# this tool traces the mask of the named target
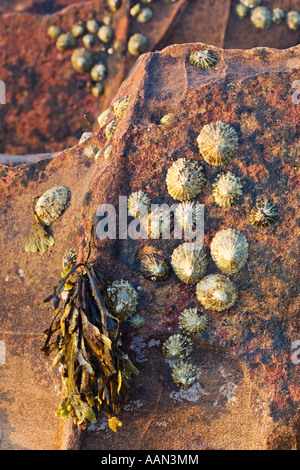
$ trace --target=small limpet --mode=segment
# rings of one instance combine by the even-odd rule
[[[120,120],[128,107],[129,103],[131,99],[131,94],[128,94],[120,98],[114,103],[113,108],[114,113],[117,119]]]
[[[240,231],[234,228],[229,228],[218,231],[212,240],[210,248],[212,258],[220,270],[224,273],[230,275],[236,273],[242,269],[246,263],[248,258],[248,251],[249,245],[246,236]]]
[[[91,145],[90,145],[84,149],[84,155],[89,158],[95,158],[95,156],[98,152],[98,147]]]
[[[81,22],[74,24],[72,28],[72,33],[75,38],[79,38],[84,36],[86,32],[86,27],[84,22]]]
[[[149,45],[148,38],[144,35],[137,33],[133,35],[129,38],[128,45],[128,50],[131,55],[137,56],[146,52],[148,48]]]
[[[189,59],[191,64],[202,68],[208,69],[215,65],[218,61],[218,57],[213,51],[209,50],[199,50],[201,51],[196,51],[190,54]]]
[[[241,3],[240,3],[236,5],[235,10],[236,13],[239,18],[242,19],[246,18],[249,14],[250,11],[249,7],[248,7]]]
[[[283,9],[279,8],[274,8],[272,12],[272,19],[273,23],[277,24],[277,25],[282,23],[284,21],[285,17],[285,12]]]
[[[251,12],[251,20],[255,27],[259,29],[269,29],[272,23],[272,13],[268,8],[261,6],[254,8]]]
[[[167,124],[173,120],[174,116],[174,114],[173,113],[169,113],[165,115],[160,119],[160,124]]]
[[[99,39],[103,42],[106,43],[111,42],[114,37],[114,31],[111,27],[106,25],[102,25],[99,29],[97,34]]]
[[[107,68],[105,64],[101,62],[100,62],[96,64],[95,64],[91,70],[90,73],[92,80],[96,82],[99,81],[103,80],[106,76],[107,72]]]
[[[85,47],[85,48],[90,49],[95,45],[95,36],[93,34],[89,33],[90,34],[86,34],[82,37],[82,41]]]
[[[296,11],[289,11],[287,14],[287,24],[289,28],[290,29],[294,31],[298,31],[296,30],[300,29],[300,13]]]
[[[191,339],[181,334],[174,334],[167,339],[163,344],[162,349],[163,355],[168,359],[182,359],[186,357],[192,352],[193,346]]]
[[[132,329],[138,330],[144,327],[146,323],[146,319],[141,315],[139,314],[135,314],[131,316],[128,321],[129,325]]]
[[[242,190],[243,188],[240,178],[228,171],[227,173],[223,173],[218,175],[212,185],[212,193],[216,203],[221,207],[226,208],[233,206],[240,198],[243,192]]]
[[[258,227],[266,227],[273,223],[277,217],[278,213],[276,206],[265,198],[263,198],[257,202],[255,207],[252,210],[250,214],[250,221],[253,226]]]
[[[144,230],[148,235],[149,238],[154,239],[170,239],[170,234],[173,228],[173,214],[168,205],[152,205],[151,210],[148,215],[141,220],[141,224]]]
[[[39,219],[45,225],[49,226],[62,215],[66,211],[69,206],[71,198],[71,192],[69,188],[65,186],[56,186],[46,191],[36,202],[35,208],[35,212]]]
[[[143,8],[139,13],[137,16],[137,21],[142,24],[147,23],[152,19],[153,15],[153,13],[151,9],[149,8]]]
[[[202,156],[207,163],[213,166],[223,166],[230,162],[235,155],[238,149],[238,137],[234,128],[230,125],[221,121],[217,121],[204,126],[197,139],[199,150]]]
[[[75,251],[73,249],[69,249],[65,254],[62,259],[62,267],[63,269],[62,273],[62,277],[66,276],[76,264],[77,255]]]
[[[61,35],[63,31],[62,30],[59,26],[55,25],[51,25],[48,30],[47,32],[48,36],[52,38],[52,39],[56,39]]]
[[[90,33],[95,34],[98,32],[100,26],[98,22],[94,19],[91,19],[86,22],[86,28]]]
[[[172,368],[172,377],[175,383],[181,388],[185,389],[185,390],[191,387],[196,380],[197,378],[196,368],[191,364],[185,361],[181,360],[180,361],[174,364]]]
[[[108,141],[111,141],[117,128],[118,122],[118,120],[113,120],[106,126],[105,131],[106,137]]]
[[[110,9],[112,12],[116,12],[121,6],[122,4],[121,0],[108,0],[108,5]]]
[[[107,159],[111,157],[113,147],[112,149],[112,145],[109,145],[104,152],[103,157],[104,155],[104,159]]]
[[[99,127],[101,128],[108,122],[110,115],[112,111],[112,108],[109,108],[100,114],[100,115],[97,120],[98,120]]]
[[[191,233],[200,223],[202,220],[203,211],[201,206],[193,201],[187,201],[179,203],[175,210],[175,219],[179,225],[182,230],[187,233]]]
[[[90,70],[93,64],[93,57],[90,51],[89,51],[84,48],[78,48],[80,49],[75,49],[73,53],[72,52],[71,61],[72,65],[75,70],[80,73],[84,73]]]
[[[61,51],[64,51],[73,49],[76,45],[76,40],[73,35],[69,32],[61,34],[57,39],[56,44],[57,49]]]
[[[238,296],[238,291],[236,285],[229,279],[223,275],[216,275],[212,274],[207,276],[200,281],[197,285],[196,290],[196,294],[199,301],[207,310],[212,310],[220,312],[226,310],[230,308],[236,303]]]
[[[108,287],[106,292],[107,296],[107,303],[113,314],[122,320],[127,320],[131,315],[135,314],[138,306],[138,293],[129,281],[121,279],[112,282],[110,286]]]
[[[91,90],[93,95],[96,97],[97,97],[101,96],[104,92],[104,85],[102,81],[98,81],[93,85]]]
[[[203,168],[198,161],[184,158],[180,158],[172,164],[172,165],[168,170],[166,177],[166,183],[168,192],[173,199],[183,201],[192,199],[199,195],[206,183],[206,179],[203,173]]]
[[[93,132],[84,132],[81,136],[79,141],[78,144],[82,144],[83,143],[87,140],[91,138],[93,136]]]
[[[204,250],[194,243],[189,242],[185,242],[177,247],[173,252],[171,258],[171,264],[177,277],[183,282],[187,284],[195,284],[205,275],[207,268],[208,263],[206,254],[205,254]]]
[[[181,312],[178,318],[178,324],[179,328],[187,334],[190,335],[198,334],[203,332],[209,327],[210,321],[209,317],[205,313],[201,312],[196,308],[188,308]]]
[[[138,3],[134,5],[130,10],[130,15],[133,17],[135,17],[141,12],[142,8],[140,4]]]
[[[128,212],[129,215],[135,218],[139,217],[143,217],[147,215],[150,209],[151,204],[151,200],[148,194],[141,190],[131,193],[127,200]]]
[[[156,253],[152,253],[144,256],[140,261],[140,270],[143,275],[148,279],[155,282],[161,282],[169,279],[172,273],[171,267],[167,259],[163,256]]]

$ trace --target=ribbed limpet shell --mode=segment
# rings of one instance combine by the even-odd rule
[[[69,249],[65,254],[62,259],[62,266],[63,270],[62,275],[63,277],[68,274],[71,269],[76,265],[77,254],[76,253],[73,249]]]
[[[151,200],[148,194],[141,190],[139,190],[130,194],[127,201],[128,210],[128,214],[133,217],[135,218],[139,217],[143,217],[147,215],[149,211],[151,204]]]
[[[138,13],[137,17],[137,21],[142,24],[147,23],[152,19],[153,15],[153,13],[151,9],[149,8],[144,8]]]
[[[229,228],[218,231],[212,240],[210,249],[212,258],[220,270],[225,274],[230,275],[236,273],[242,269],[246,263],[248,258],[249,245],[246,236],[240,231],[234,228]]]
[[[272,12],[272,22],[277,25],[282,23],[284,20],[286,15],[284,10],[280,8],[274,8]]]
[[[130,15],[133,17],[135,17],[141,12],[142,8],[140,4],[138,3],[134,5],[130,10]]]
[[[71,198],[71,192],[69,188],[64,186],[55,186],[44,193],[38,200],[35,206],[35,212],[38,217],[45,225],[49,226],[63,214],[69,206]]]
[[[228,171],[227,173],[223,173],[218,175],[212,185],[212,191],[215,201],[220,207],[227,208],[233,206],[239,199],[243,193],[242,189],[243,187],[240,178]]]
[[[186,390],[192,386],[196,380],[197,379],[197,375],[196,368],[191,364],[183,360],[180,360],[180,361],[174,364],[172,368],[172,377],[177,386],[181,388]]]
[[[89,51],[84,48],[80,48],[73,51],[71,58],[71,62],[73,67],[76,71],[80,73],[84,73],[90,70],[93,64],[93,57],[90,51]]]
[[[96,154],[97,154],[99,149],[95,146],[94,145],[90,145],[84,149],[84,155],[89,158],[95,158]]]
[[[97,81],[92,87],[91,89],[92,93],[95,97],[99,97],[100,96],[104,93],[104,85],[102,81]]]
[[[170,278],[172,271],[171,267],[167,259],[163,256],[157,253],[148,254],[141,258],[140,263],[140,270],[144,277],[152,281],[157,282],[161,282],[166,280]]]
[[[268,8],[261,6],[254,8],[251,12],[251,20],[255,27],[259,29],[269,29],[272,23],[272,13]]]
[[[121,0],[108,0],[108,5],[110,9],[112,12],[116,12],[121,6],[122,4]]]
[[[193,201],[184,201],[179,204],[176,208],[175,213],[175,219],[179,225],[181,229],[188,233],[190,233],[196,228],[198,223],[202,220],[202,215],[203,211],[201,206]]]
[[[247,17],[250,11],[249,7],[248,7],[241,3],[240,3],[235,6],[235,11],[237,15],[240,19],[243,19]]]
[[[213,51],[209,50],[200,50],[194,52],[190,54],[189,59],[191,64],[202,68],[208,69],[212,67],[217,64],[218,58],[218,57]]]
[[[147,36],[137,33],[133,35],[129,38],[128,45],[128,50],[131,55],[137,56],[146,52],[148,48],[149,44],[149,42]]]
[[[128,94],[120,98],[115,102],[113,106],[113,110],[117,119],[120,120],[124,114],[126,110],[127,109],[131,99],[131,94]]]
[[[206,179],[203,173],[203,168],[198,161],[184,158],[180,158],[172,164],[172,165],[168,170],[166,177],[166,183],[168,192],[173,199],[183,201],[190,200],[198,196],[205,186]]]
[[[191,339],[181,334],[174,334],[167,339],[163,344],[162,349],[163,355],[168,359],[182,359],[186,357],[192,352],[193,346]]]
[[[82,41],[86,49],[90,49],[94,46],[96,41],[95,36],[91,33],[87,34],[86,34],[82,37]]]
[[[96,19],[89,19],[86,23],[86,28],[90,33],[95,34],[98,32],[100,26]]]
[[[263,198],[257,202],[255,206],[252,210],[250,214],[250,221],[253,226],[258,227],[266,227],[273,223],[278,215],[278,211],[275,205],[269,201],[265,198]]]
[[[106,137],[108,141],[111,141],[117,128],[118,122],[118,120],[113,120],[106,126],[105,131]]]
[[[121,279],[112,282],[112,284],[108,287],[106,292],[107,300],[108,305],[112,313],[122,320],[127,320],[131,315],[135,314],[138,306],[138,293],[129,281]]]
[[[216,275],[212,274],[207,276],[200,281],[197,285],[196,290],[197,297],[200,303],[208,310],[212,310],[220,312],[226,310],[230,308],[236,303],[238,296],[238,291],[236,285],[229,279],[223,275]]]
[[[75,38],[80,38],[84,36],[86,32],[86,27],[84,22],[81,22],[74,24],[72,28],[72,33]]]
[[[104,127],[108,121],[112,112],[112,108],[109,108],[102,112],[98,118],[98,123],[100,128]]]
[[[179,315],[178,320],[178,324],[179,328],[187,334],[192,335],[201,333],[209,327],[210,321],[209,317],[205,313],[201,312],[196,308],[187,308]]]
[[[171,258],[171,264],[175,273],[179,279],[183,282],[187,284],[195,284],[205,275],[207,268],[208,263],[206,254],[205,254],[204,250],[194,243],[189,242],[185,242],[177,247],[173,252]]]
[[[82,144],[83,143],[89,139],[93,136],[93,133],[91,132],[84,132],[81,136],[79,141],[78,144]]]
[[[235,155],[238,149],[238,137],[236,131],[232,126],[221,121],[217,121],[204,126],[199,135],[197,141],[201,155],[207,163],[213,166],[223,166],[230,162]]]
[[[146,322],[146,320],[142,315],[138,314],[135,314],[131,316],[128,321],[129,322],[129,326],[133,329],[138,330],[145,326]]]

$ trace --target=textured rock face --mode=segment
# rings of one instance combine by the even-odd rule
[[[236,2],[228,0],[178,1],[172,4],[167,4],[162,0],[157,0],[150,5],[153,12],[153,18],[148,24],[141,24],[130,16],[130,0],[124,0],[121,8],[114,14],[108,9],[106,0],[97,0],[86,2],[65,1],[51,3],[51,13],[59,7],[67,6],[52,15],[37,16],[29,13],[49,13],[41,9],[47,4],[43,2],[17,2],[26,7],[26,14],[4,14],[0,19],[0,79],[5,81],[7,90],[7,105],[0,107],[0,119],[2,123],[0,131],[0,153],[16,154],[55,152],[75,145],[83,131],[90,130],[83,114],[88,116],[93,127],[100,112],[106,109],[137,59],[127,52],[128,39],[135,33],[143,33],[149,38],[149,51],[161,50],[169,44],[201,42],[223,48],[247,49],[259,46],[266,46],[281,49],[294,46],[300,42],[300,32],[289,31],[285,23],[263,31],[257,30],[248,18],[239,21],[234,11]],[[65,31],[69,31],[75,22],[94,17],[101,21],[105,14],[112,17],[112,26],[115,31],[114,53],[107,53],[112,44],[104,47],[99,43],[93,49],[95,57],[105,62],[109,72],[104,82],[104,93],[99,99],[93,96],[89,87],[89,74],[77,74],[71,65],[72,51],[61,52],[56,49],[55,42],[47,36],[48,27],[53,24],[61,26]],[[297,0],[282,0],[281,7],[288,11],[299,7]],[[272,0],[265,0],[264,5],[272,9]],[[79,39],[78,46],[83,46]]]
[[[299,230],[297,191],[299,187],[299,106],[293,85],[299,77],[300,46],[283,51],[260,48],[247,51],[236,51],[213,48],[219,59],[216,67],[206,70],[192,66],[188,59],[190,53],[206,46],[200,44],[170,46],[162,51],[142,56],[112,101],[131,93],[131,100],[110,143],[107,139],[104,127],[97,130],[90,141],[60,153],[52,159],[17,168],[2,167],[0,183],[2,232],[0,242],[2,256],[1,343],[6,352],[1,369],[1,420],[3,448],[153,449],[299,449],[299,356],[293,348],[299,340],[299,247],[296,235]],[[170,364],[162,355],[162,344],[169,335],[178,332],[178,316],[186,307],[202,307],[196,298],[196,286],[183,284],[175,275],[163,283],[154,283],[144,278],[138,270],[139,255],[154,251],[169,257],[180,240],[92,240],[92,257],[107,280],[129,279],[139,292],[139,311],[146,319],[146,325],[136,333],[123,324],[123,339],[130,356],[141,373],[132,382],[131,399],[120,415],[123,425],[116,435],[109,430],[102,415],[80,435],[73,430],[70,421],[62,422],[53,416],[62,398],[59,373],[40,353],[44,333],[53,315],[42,301],[60,278],[62,257],[69,247],[79,251],[95,220],[95,212],[100,204],[109,203],[119,209],[119,197],[140,189],[148,193],[153,203],[174,203],[165,186],[166,173],[173,161],[181,157],[196,159],[203,165],[208,183],[196,201],[205,205],[204,249],[208,257],[208,274],[221,274],[208,253],[211,241],[217,230],[232,227],[245,232],[249,245],[249,258],[245,268],[229,277],[238,287],[239,299],[231,309],[223,312],[207,311],[211,324],[205,332],[192,338],[194,347],[190,359],[197,371],[197,381],[186,391],[179,389],[172,380]],[[225,168],[241,178],[244,193],[234,207],[223,209],[215,204],[211,185],[220,170],[205,163],[198,150],[197,137],[204,125],[219,120],[231,124],[238,133],[239,151]],[[72,191],[71,205],[53,227],[55,245],[44,254],[25,254],[24,246],[31,231],[31,200],[54,185],[67,185]],[[251,209],[262,194],[278,206],[279,215],[274,224],[262,229],[252,227],[249,218]],[[91,144],[106,150],[111,143],[112,151],[97,163],[84,156],[84,148]],[[164,126],[159,123],[160,118],[170,112],[174,114],[173,120]]]

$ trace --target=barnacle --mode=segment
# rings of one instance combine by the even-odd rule
[[[66,387],[67,394],[56,411],[56,415],[64,419],[72,416],[75,423],[85,429],[88,421],[92,422],[96,421],[95,411],[103,411],[108,419],[108,424],[115,433],[122,424],[115,415],[120,413],[123,401],[128,399],[131,375],[137,375],[138,371],[124,351],[121,339],[120,322],[106,306],[99,288],[100,284],[105,290],[105,284],[101,274],[95,267],[93,263],[86,261],[73,266],[73,256],[71,255],[72,267],[54,289],[53,293],[46,298],[43,302],[51,302],[55,315],[49,327],[45,332],[46,338],[42,350],[46,357],[55,354],[53,362],[54,367],[60,364],[62,380]]]
[[[109,108],[102,112],[98,118],[98,123],[100,128],[101,128],[108,122],[110,115],[112,111],[112,108]]]
[[[118,120],[113,120],[107,125],[105,131],[106,137],[108,141],[111,141],[117,128],[118,122]]]
[[[74,37],[79,38],[83,37],[84,36],[86,32],[86,28],[85,23],[81,21],[81,22],[74,24],[72,28],[72,33]]]
[[[196,51],[190,54],[189,59],[191,64],[202,68],[208,69],[210,68],[216,64],[218,60],[218,56],[211,50],[199,50],[201,51]]]
[[[261,4],[261,0],[240,0],[241,3],[247,7],[252,9],[260,5]]]
[[[128,107],[129,103],[131,99],[131,94],[128,94],[120,98],[114,103],[113,108],[114,113],[117,119],[120,120]]]
[[[197,160],[192,160],[184,158],[180,158],[172,164],[172,165],[168,170],[166,177],[166,181],[167,189],[171,197],[177,200],[184,201],[192,199],[198,195],[203,189],[206,182],[206,179],[203,173],[203,168]]]
[[[170,234],[173,228],[173,216],[172,212],[168,206],[163,204],[161,206],[153,204],[150,211],[148,215],[141,219],[141,225],[145,233],[147,233],[149,238],[154,239],[170,239]]]
[[[101,96],[104,92],[104,85],[102,81],[97,81],[92,87],[91,91],[94,96],[97,97]]]
[[[238,230],[233,228],[219,230],[212,240],[210,249],[212,258],[220,270],[224,273],[230,275],[238,272],[243,268],[248,258],[248,242],[246,236]]]
[[[128,45],[128,50],[131,55],[137,56],[146,52],[148,48],[148,38],[144,35],[137,33],[133,35],[129,38]]]
[[[90,49],[95,45],[95,36],[93,34],[89,33],[90,34],[85,34],[82,39],[83,45],[84,43],[85,48]]]
[[[128,321],[129,325],[132,329],[138,330],[144,327],[146,323],[146,321],[144,317],[142,315],[138,314],[135,314],[131,316]]]
[[[186,334],[191,335],[200,333],[204,331],[209,327],[210,321],[208,316],[202,312],[200,314],[198,308],[188,308],[181,312],[178,318],[178,324],[179,328],[185,332]]]
[[[136,312],[138,304],[138,293],[129,281],[121,279],[122,280],[113,281],[107,289],[106,293],[108,306],[111,310],[118,318],[122,320],[126,320],[132,315]]]
[[[174,114],[173,113],[169,113],[165,115],[160,119],[160,124],[167,124],[173,120],[174,116]]]
[[[175,219],[179,225],[180,228],[187,234],[192,232],[198,225],[202,220],[202,216],[203,212],[201,206],[193,201],[185,201],[177,205],[175,212]]]
[[[86,72],[90,70],[93,64],[93,57],[90,51],[89,51],[84,48],[80,48],[73,51],[71,58],[71,62],[73,67],[77,72],[82,73]]]
[[[172,273],[171,267],[167,259],[163,256],[156,253],[151,253],[141,258],[140,263],[140,270],[143,275],[148,279],[155,282],[160,282],[169,279]]]
[[[52,39],[56,39],[62,34],[62,30],[59,26],[55,25],[51,25],[48,30],[47,32],[48,36],[52,38]]]
[[[208,310],[222,311],[226,310],[230,308],[235,304],[238,297],[238,293],[236,285],[224,275],[216,275],[212,274],[207,276],[200,281],[197,285],[196,290],[197,297],[201,304]]]
[[[91,70],[90,74],[93,81],[94,80],[95,82],[103,80],[106,76],[107,72],[107,69],[105,64],[101,62],[95,64]]]
[[[95,158],[95,156],[98,152],[99,148],[93,145],[90,145],[84,149],[84,155],[89,158]]]
[[[247,17],[250,11],[249,7],[246,6],[242,3],[240,3],[235,6],[235,11],[237,15],[240,19]]]
[[[57,49],[61,51],[64,51],[72,49],[76,46],[76,40],[73,35],[69,32],[61,34],[57,39],[56,44]]]
[[[283,9],[279,8],[274,8],[272,14],[272,19],[273,23],[277,24],[281,24],[285,18],[285,13]]]
[[[242,190],[243,186],[242,186],[240,178],[228,171],[227,173],[219,174],[212,185],[212,192],[216,203],[221,207],[225,208],[233,206],[237,202],[241,196],[243,191]]]
[[[251,11],[251,20],[255,27],[259,29],[269,29],[272,23],[272,12],[267,8],[262,6],[258,6]]]
[[[71,192],[69,188],[64,186],[55,186],[44,193],[37,201],[35,208],[35,213],[39,219],[45,225],[49,226],[63,214],[69,206],[71,198]]]
[[[217,121],[204,126],[197,139],[200,153],[206,162],[214,166],[223,166],[230,162],[236,153],[238,148],[238,137],[234,128],[228,124],[227,124],[222,121]]]
[[[250,214],[250,221],[253,226],[258,227],[264,227],[268,226],[276,220],[278,213],[277,207],[265,198],[263,198],[257,202],[255,206],[252,210]]]
[[[196,243],[185,242],[177,247],[173,252],[171,258],[171,264],[177,277],[183,282],[187,284],[194,284],[198,282],[205,274],[207,269],[207,257],[203,249],[199,247]]]
[[[193,346],[191,339],[187,337],[180,334],[174,334],[167,339],[164,343],[162,347],[162,351],[164,355],[167,359],[182,359],[186,357],[192,352]]]
[[[196,380],[197,379],[197,375],[195,367],[187,362],[183,360],[180,360],[180,361],[174,364],[172,368],[172,377],[174,381],[180,388],[187,389],[191,387]]]
[[[95,34],[98,32],[100,26],[97,20],[93,19],[89,19],[86,23],[86,28],[90,33]]]
[[[133,217],[135,218],[139,217],[143,217],[147,215],[149,211],[151,204],[151,200],[148,194],[141,190],[132,192],[128,198],[127,204],[128,208],[128,214]]]
[[[108,5],[110,9],[112,12],[116,12],[121,6],[122,4],[121,0],[108,0]]]
[[[147,23],[152,19],[153,15],[153,13],[151,9],[149,8],[143,8],[139,13],[137,16],[137,21],[140,23]]]
[[[299,28],[300,30],[300,13],[296,11],[289,11],[287,14],[287,24],[290,29],[294,31],[297,31]]]
[[[114,37],[114,31],[111,27],[106,25],[102,25],[99,29],[97,34],[99,39],[103,42],[106,43],[110,42]]]

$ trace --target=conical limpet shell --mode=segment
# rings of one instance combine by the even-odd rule
[[[181,360],[172,366],[172,377],[177,386],[185,390],[191,387],[196,380],[197,378],[196,368],[191,364],[185,361]]]
[[[239,178],[230,172],[226,172],[228,173],[219,174],[212,185],[212,191],[215,201],[220,207],[227,208],[232,206],[238,201],[242,194],[242,186],[240,178]]]
[[[269,29],[272,23],[272,18],[273,16],[271,11],[267,8],[262,6],[258,6],[251,11],[251,16],[250,18],[255,27],[259,29]]]
[[[296,31],[300,29],[300,13],[297,11],[289,11],[287,14],[287,24],[290,30]]]
[[[177,277],[183,282],[187,284],[194,284],[198,282],[205,274],[207,269],[207,257],[202,248],[201,248],[194,243],[186,242],[176,248],[173,252],[171,258],[171,264]]]
[[[128,321],[129,322],[129,326],[133,329],[138,330],[145,326],[146,322],[146,320],[142,315],[138,314],[135,314],[131,316]]]
[[[143,275],[148,279],[155,282],[161,282],[166,280],[170,278],[172,271],[171,267],[169,263],[165,257],[156,253],[152,253],[144,256],[140,261],[140,270]]]
[[[64,51],[72,49],[76,46],[76,40],[73,35],[69,32],[61,34],[57,39],[56,44],[57,49],[61,51]]]
[[[112,108],[109,108],[107,109],[101,113],[97,120],[98,120],[99,127],[101,128],[108,122],[110,115],[112,112]]]
[[[174,334],[167,339],[164,343],[162,347],[162,351],[164,355],[167,359],[182,359],[186,357],[192,352],[193,346],[191,339],[183,335],[179,334]]]
[[[112,313],[122,320],[126,320],[132,315],[136,312],[138,304],[138,293],[129,281],[122,279],[118,281],[113,281],[111,285],[107,289],[107,302],[110,309]]]
[[[95,157],[98,152],[98,147],[91,145],[90,145],[84,149],[84,155],[89,158],[95,158]]]
[[[238,149],[238,137],[236,132],[232,126],[221,121],[216,121],[218,122],[211,123],[204,126],[197,139],[197,141],[201,155],[208,164],[215,166],[223,166],[230,162],[235,155]]]
[[[208,69],[215,65],[218,61],[218,57],[213,51],[209,50],[199,50],[201,51],[196,51],[190,54],[189,59],[191,64],[202,68]]]
[[[277,207],[265,198],[264,198],[257,202],[255,207],[252,210],[250,214],[250,221],[253,226],[258,227],[266,227],[273,223],[277,217],[278,213]]]
[[[172,164],[167,173],[166,180],[167,189],[171,197],[176,200],[185,201],[195,198],[203,189],[206,183],[206,179],[203,173],[203,168],[197,160],[192,160],[184,158],[180,158]]]
[[[141,190],[131,193],[127,200],[128,212],[129,215],[135,218],[139,217],[143,217],[147,215],[150,209],[151,204],[151,200],[148,194]]]
[[[219,230],[214,237],[211,243],[211,254],[212,258],[220,270],[224,273],[229,275],[236,273],[242,269],[248,258],[248,242],[246,236],[238,230],[233,228]]]
[[[62,269],[63,267],[62,277],[66,276],[69,272],[76,264],[77,255],[75,251],[73,249],[69,249],[65,254],[62,259]]]
[[[71,62],[73,67],[77,72],[82,73],[86,72],[90,70],[93,64],[93,58],[91,52],[87,50],[84,48],[78,48],[80,49],[75,49],[71,57]]]
[[[202,219],[202,215],[203,211],[201,206],[193,201],[186,201],[181,203],[176,207],[175,214],[175,218],[181,229],[190,234],[197,226]]]
[[[131,95],[129,94],[124,96],[119,99],[114,103],[113,108],[115,115],[118,120],[120,120],[124,114],[129,104],[131,97]]]
[[[64,186],[57,186],[50,189],[43,194],[38,200],[35,207],[35,212],[38,217],[45,225],[49,226],[63,214],[69,206],[71,198],[71,192],[69,188]]]
[[[128,45],[128,50],[131,55],[137,56],[146,52],[148,48],[149,44],[148,38],[144,35],[137,33],[133,35],[129,38]]]
[[[117,128],[118,122],[117,120],[113,120],[106,126],[105,131],[106,137],[108,141],[111,141]]]
[[[196,291],[197,297],[201,304],[208,310],[222,311],[227,310],[233,306],[236,302],[238,297],[238,293],[236,285],[224,275],[209,275],[204,278],[197,284]]]
[[[196,308],[187,308],[179,315],[178,320],[178,324],[179,328],[187,334],[190,335],[198,334],[206,330],[210,324],[210,320],[208,316],[202,312],[201,312]]]

